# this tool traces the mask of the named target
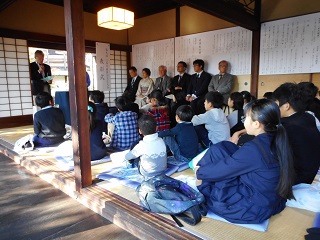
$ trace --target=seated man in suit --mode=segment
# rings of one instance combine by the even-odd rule
[[[234,76],[228,73],[227,74],[228,66],[228,62],[224,60],[223,60],[221,61],[220,61],[218,66],[219,70],[219,74],[213,76],[210,83],[208,87],[208,91],[217,91],[221,93],[223,95],[224,99],[224,104],[228,106],[228,101],[232,88],[233,90],[234,82]]]
[[[192,75],[191,78],[190,84],[188,88],[186,99],[190,104],[192,108],[195,113],[196,116],[205,112],[204,103],[204,97],[205,95],[208,91],[208,86],[211,80],[211,75],[203,70],[204,68],[204,61],[200,59],[196,59],[193,63],[195,74]]]
[[[182,91],[184,95],[186,98],[188,88],[190,84],[190,74],[186,73],[187,65],[185,62],[181,61],[177,63],[177,70],[179,74],[174,77],[172,81],[172,86],[171,91],[175,96],[175,93]]]
[[[162,65],[160,66],[159,67],[159,76],[161,77],[156,78],[155,84],[154,86],[154,90],[161,90],[163,96],[170,94],[171,85],[172,83],[172,79],[168,76],[167,75],[167,67]]]
[[[142,78],[138,75],[136,67],[133,66],[129,68],[129,74],[131,78],[131,80],[129,81],[127,86],[124,92],[129,92],[133,95],[131,96],[136,96],[136,94],[138,87],[139,83]]]

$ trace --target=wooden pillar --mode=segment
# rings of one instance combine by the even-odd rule
[[[257,21],[259,25],[258,28],[253,30],[252,33],[252,57],[251,62],[252,60],[251,69],[251,78],[250,93],[256,97],[258,97],[258,87],[259,73],[260,43],[260,33],[261,23],[260,25],[261,17],[261,0],[256,0],[255,3],[254,12],[254,16]]]
[[[83,0],[64,0],[64,9],[65,23],[66,41],[68,66],[69,86],[69,91],[70,109],[72,130],[73,152],[74,155],[76,191],[80,191],[81,188],[91,185],[92,183],[90,148],[89,130],[88,111],[88,103],[85,68],[85,48],[83,14]]]
[[[252,31],[252,54],[251,63],[251,78],[250,93],[255,96],[257,97],[258,91],[259,70],[259,66],[260,46],[260,30],[256,31]]]
[[[180,6],[176,8],[176,37],[180,37]]]

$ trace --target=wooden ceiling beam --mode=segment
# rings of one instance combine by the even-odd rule
[[[200,0],[202,1],[196,0],[172,0],[180,4],[185,5],[198,10],[217,17],[221,19],[225,20],[252,31],[260,29],[260,20],[259,15],[255,16],[248,13],[243,9],[237,8],[226,2],[221,0]],[[261,0],[256,0],[259,1]]]
[[[16,1],[17,0],[2,0],[0,3],[0,12],[4,10]]]

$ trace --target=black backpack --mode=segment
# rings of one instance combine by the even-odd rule
[[[188,185],[178,180],[172,178],[165,175],[160,175],[143,182],[137,187],[136,192],[140,200],[140,205],[147,211],[166,214],[170,214],[177,224],[181,227],[183,226],[177,217],[191,225],[195,225],[201,221],[202,215],[206,216],[207,210],[204,204],[205,198],[200,192],[196,191]]]

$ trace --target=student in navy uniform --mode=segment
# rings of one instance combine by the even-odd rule
[[[196,115],[204,113],[205,111],[203,104],[204,100],[204,97],[208,91],[208,86],[211,80],[211,75],[208,73],[204,71],[204,61],[200,59],[196,59],[193,63],[195,74],[192,75],[190,84],[188,88],[186,99],[190,104],[193,110]]]
[[[169,130],[159,132],[159,137],[162,137],[164,141],[169,148],[175,158],[179,161],[189,161],[193,158],[198,154],[198,137],[191,120],[193,116],[193,111],[191,107],[187,105],[181,105],[176,111],[176,120],[178,124],[173,128]]]
[[[228,115],[227,118],[229,123],[230,129],[230,136],[231,136],[237,131],[244,129],[244,123],[243,125],[244,117],[244,112],[243,108],[244,100],[240,92],[234,92],[232,93],[231,93],[229,98],[228,101],[228,106],[231,108],[233,108],[233,112]]]
[[[105,96],[103,92],[98,90],[94,90],[94,91],[89,92],[89,101],[94,103],[96,107],[96,119],[101,121],[103,122],[102,126],[102,130],[105,131],[107,131],[107,125],[104,121],[104,117],[109,113],[109,109],[108,104],[104,102],[104,100]]]
[[[125,91],[122,95],[123,99],[124,97],[125,103],[124,111],[131,111],[137,113],[138,117],[140,113],[139,112],[139,105],[133,101],[135,101],[135,95],[131,95],[133,94],[129,91]]]
[[[37,147],[45,147],[60,143],[64,140],[63,136],[66,134],[65,123],[65,119],[62,111],[58,108],[53,108],[54,102],[52,97],[48,92],[43,92],[36,95],[35,101],[37,106],[38,106],[42,109],[34,114],[34,129],[35,135],[33,139],[34,145]]]
[[[97,160],[101,159],[107,155],[107,148],[102,139],[102,133],[103,121],[96,119],[97,109],[95,104],[89,101],[88,104],[89,127],[90,137],[90,151],[91,161]]]
[[[316,87],[313,83],[309,82],[300,82],[298,85],[298,86],[303,93],[305,97],[304,98],[306,109],[306,111],[308,111],[314,114],[314,115],[320,122],[320,101],[316,96],[318,93],[318,87]]]
[[[289,141],[292,147],[295,159],[294,166],[296,175],[295,184],[304,183],[311,184],[313,181],[316,175],[320,165],[320,150],[319,146],[320,140],[320,134],[316,126],[315,119],[311,114],[305,112],[306,108],[304,100],[304,95],[296,84],[292,83],[285,83],[278,87],[273,93],[273,97],[279,106],[281,114],[281,121],[288,134]]]
[[[175,127],[177,123],[176,118],[176,111],[180,106],[185,105],[189,105],[185,98],[185,92],[184,94],[183,90],[176,90],[175,94],[175,98],[173,103],[171,104],[171,108],[169,113],[170,117],[170,124],[171,128]]]
[[[293,155],[287,138],[285,129],[280,122],[280,112],[276,103],[267,99],[260,99],[249,103],[245,111],[246,118],[244,124],[248,133],[256,136],[254,140],[246,143],[240,148],[231,142],[225,141],[219,143],[211,146],[195,168],[197,179],[198,188],[205,196],[207,205],[212,212],[231,222],[244,224],[259,223],[282,211],[285,207],[286,199],[293,199],[292,187],[294,180]]]

